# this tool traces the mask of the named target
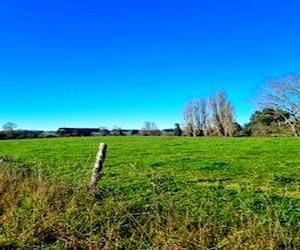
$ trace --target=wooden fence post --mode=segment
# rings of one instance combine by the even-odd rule
[[[94,191],[97,185],[98,180],[105,160],[107,145],[104,143],[100,143],[94,166],[91,177],[90,184],[89,186],[91,191]]]

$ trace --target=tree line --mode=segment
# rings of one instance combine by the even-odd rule
[[[94,129],[87,129],[61,128],[56,132],[50,132],[26,130],[16,130],[17,124],[10,122],[3,125],[3,129],[0,133],[0,139],[30,138],[43,137],[51,137],[71,135],[71,136],[102,135],[172,135],[179,136],[183,135],[196,137],[197,136],[300,136],[300,74],[290,74],[285,76],[277,78],[269,79],[263,85],[255,99],[256,111],[252,114],[248,123],[242,125],[238,124],[235,117],[234,106],[229,100],[225,91],[221,90],[206,96],[193,99],[188,101],[183,108],[183,124],[175,123],[175,127],[170,129],[159,130],[154,122],[146,121],[140,130],[126,130],[119,128],[109,130],[104,128]]]
[[[236,122],[233,104],[228,100],[225,92],[221,90],[206,97],[202,97],[188,101],[183,110],[184,125],[183,126],[184,134],[192,136],[268,136],[272,135],[279,136],[299,136],[300,132],[300,74],[290,74],[283,77],[270,79],[265,82],[255,99],[255,103],[257,108],[255,112],[251,115],[249,123],[242,126]]]

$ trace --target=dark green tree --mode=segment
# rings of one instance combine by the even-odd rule
[[[180,127],[179,123],[175,123],[175,135],[177,136],[181,136],[182,134],[182,129]]]
[[[289,126],[288,127],[287,121],[290,117],[290,113],[284,110],[277,108],[278,109],[270,108],[263,108],[262,110],[258,110],[254,112],[250,118],[250,122],[249,126],[251,131],[251,134],[256,135],[261,135],[263,136],[275,133],[286,134],[288,130]]]

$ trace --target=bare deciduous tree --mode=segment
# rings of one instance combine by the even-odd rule
[[[8,122],[6,123],[2,126],[2,127],[6,134],[9,138],[13,138],[15,135],[15,131],[14,131],[17,127],[18,126],[14,123],[12,122]]]
[[[186,133],[193,136],[203,135],[207,135],[208,121],[207,106],[205,98],[202,97],[202,98],[189,101],[185,106],[183,114],[184,114],[185,126]]]
[[[221,119],[221,108],[219,104],[219,97],[217,97],[213,94],[211,94],[209,100],[210,107],[211,111],[211,116],[212,124],[214,128],[219,136],[224,136],[224,130],[223,125]]]
[[[224,126],[223,124],[225,135],[226,136],[232,136],[234,133],[236,129],[236,125],[234,121],[234,110],[233,105],[229,102],[227,101],[225,104],[223,122]]]
[[[192,100],[188,102],[184,108],[183,115],[185,122],[185,129],[187,134],[193,136],[197,136],[198,126],[198,121],[197,106],[198,106],[196,101],[194,100]]]
[[[11,132],[16,128],[17,128],[17,125],[15,123],[11,122],[6,122],[8,123],[5,123],[2,127],[4,131]]]
[[[232,136],[236,128],[234,120],[234,116],[233,107],[231,103],[227,100],[226,95],[223,91],[219,91],[216,95],[212,93],[209,98],[209,104],[208,106],[206,98],[202,97],[200,99],[196,100],[189,101],[186,105],[184,109],[185,130],[187,134],[195,136],[200,135],[208,135],[212,129],[215,131],[214,133],[220,136]]]
[[[199,100],[199,114],[201,122],[201,129],[204,136],[208,135],[209,123],[208,116],[207,103],[206,98],[202,97]]]
[[[161,132],[157,127],[155,123],[150,121],[145,121],[144,124],[144,126],[140,132],[143,135],[160,135],[161,133]]]
[[[224,91],[218,91],[216,95],[212,94],[210,97],[210,106],[212,118],[212,123],[213,127],[218,135],[221,136],[232,136],[234,132],[235,128],[234,114],[233,110],[233,106],[227,99],[226,95]]]
[[[294,136],[299,136],[300,114],[300,74],[291,74],[280,78],[276,78],[270,79],[266,81],[263,89],[261,89],[257,99],[257,104],[262,108],[270,108],[282,110],[289,113],[289,116],[284,116],[285,121],[289,126]]]

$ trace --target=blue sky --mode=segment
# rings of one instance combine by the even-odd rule
[[[218,0],[150,0],[97,1],[87,0],[1,0],[0,7],[0,84],[1,89],[0,108],[0,126],[7,122],[15,122],[19,128],[53,130],[63,126],[76,127],[108,127],[119,126],[123,128],[141,128],[145,120],[155,122],[159,128],[173,127],[175,122],[182,122],[182,108],[188,100],[207,95],[220,89],[225,90],[230,101],[234,104],[237,120],[242,124],[247,122],[253,110],[253,106],[246,101],[255,97],[255,91],[267,78],[283,76],[288,73],[300,73],[300,18],[299,13],[300,1],[286,0],[228,0],[224,1]]]

